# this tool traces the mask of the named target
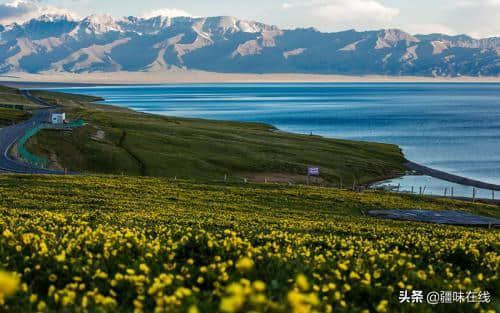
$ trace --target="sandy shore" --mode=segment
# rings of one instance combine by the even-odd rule
[[[455,78],[439,77],[435,78],[431,77],[399,76],[379,76],[375,75],[361,76],[326,75],[304,74],[241,74],[217,73],[198,71],[192,71],[176,70],[178,71],[158,72],[115,72],[74,74],[70,73],[52,73],[54,72],[40,74],[18,73],[11,73],[0,76],[0,83],[21,84],[25,84],[29,83],[36,84],[59,83],[70,85],[90,84],[94,85],[111,84],[115,85],[124,84],[155,84],[178,83],[249,83],[266,82],[270,83],[277,82],[386,82],[495,82],[500,83],[500,77],[459,77]]]

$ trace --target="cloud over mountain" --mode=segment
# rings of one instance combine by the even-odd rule
[[[42,15],[68,15],[75,16],[75,14],[68,9],[60,8],[54,6],[46,5],[39,1],[33,0],[14,0],[4,4],[0,4],[0,23],[4,23],[3,24],[15,22],[20,23],[24,22],[30,19],[38,17]]]
[[[463,0],[457,2],[457,5],[448,9],[446,18],[456,20],[454,28],[457,32],[466,32],[474,37],[478,38],[485,35],[490,36],[496,36],[500,35],[500,0]],[[472,28],[471,25],[475,25]]]
[[[173,17],[191,17],[193,16],[189,13],[183,10],[175,8],[160,8],[162,9],[158,9],[152,10],[142,15],[142,17],[146,18],[150,18],[158,16]]]
[[[401,12],[396,8],[386,6],[375,0],[308,0],[304,1],[287,2],[282,5],[282,14],[286,14],[288,19],[292,15],[301,23],[307,23],[307,21],[315,21],[316,24],[323,24],[329,28],[342,28],[346,25],[355,28],[364,28],[368,25],[375,27],[380,24],[387,24]]]

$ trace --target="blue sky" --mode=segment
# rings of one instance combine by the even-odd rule
[[[74,16],[83,16],[95,13],[112,15],[117,17],[131,15],[139,16],[166,15],[179,15],[206,16],[229,15],[244,19],[256,20],[286,28],[305,27],[315,27],[323,31],[336,31],[354,28],[358,30],[389,28],[400,28],[411,33],[424,33],[439,32],[451,34],[465,33],[475,37],[500,36],[500,0],[254,0],[250,1],[218,0],[211,1],[203,0],[55,0],[0,0],[0,23],[19,22],[42,13],[59,13],[69,11]]]

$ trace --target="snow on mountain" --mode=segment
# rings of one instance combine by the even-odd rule
[[[71,36],[77,36],[81,34],[94,35],[101,35],[110,32],[121,32],[122,30],[120,26],[116,22],[112,16],[108,15],[100,15],[94,14],[85,18],[79,22],[75,29],[74,29],[68,34]]]
[[[62,21],[73,21],[75,20],[73,16],[70,14],[44,14],[37,18],[32,19],[31,21],[36,21],[48,23],[52,23]]]
[[[234,72],[269,73],[282,72],[352,74],[419,75],[455,76],[459,75],[496,76],[500,75],[500,37],[474,39],[465,35],[449,36],[441,34],[421,35],[412,35],[397,29],[358,32],[351,30],[335,33],[323,33],[314,29],[282,30],[276,27],[257,22],[241,20],[229,16],[213,17],[170,17],[166,16],[114,18],[108,15],[93,15],[80,19],[64,15],[44,15],[21,24],[0,25],[0,73],[19,71],[32,72],[58,71],[77,72],[108,71],[163,71],[178,68],[223,72]]]
[[[141,34],[155,34],[166,28],[170,27],[172,24],[172,18],[163,16],[158,16],[146,19],[131,16],[129,17],[125,17],[117,21],[117,23],[123,31],[134,32]]]

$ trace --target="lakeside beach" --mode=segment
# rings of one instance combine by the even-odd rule
[[[42,87],[48,84],[81,85],[137,85],[166,84],[205,83],[339,83],[359,83],[363,82],[372,83],[487,83],[500,83],[500,76],[489,76],[479,77],[457,76],[453,77],[439,76],[435,77],[429,76],[414,76],[352,75],[312,74],[288,73],[262,74],[222,73],[180,69],[167,71],[149,72],[129,72],[125,71],[111,72],[72,73],[64,72],[28,73],[11,73],[7,75],[0,75],[0,82],[22,88],[28,86],[32,88],[37,86]]]

